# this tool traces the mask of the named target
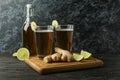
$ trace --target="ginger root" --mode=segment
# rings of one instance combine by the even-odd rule
[[[70,62],[74,60],[72,53],[71,54],[68,50],[64,50],[60,48],[55,48],[55,52],[56,52],[62,55],[61,58],[62,61],[65,61]]]
[[[43,61],[47,63],[54,62],[61,61],[61,54],[55,53],[54,54],[46,56],[47,57],[44,57]]]
[[[55,61],[61,61],[61,54],[56,53],[52,55],[51,56],[52,60]]]
[[[57,53],[44,57],[43,61],[47,63],[54,62],[62,61],[67,62],[65,61],[70,62],[74,60],[73,56],[69,51],[61,49],[62,48],[55,48],[55,52]]]
[[[51,55],[44,57],[43,61],[47,63],[53,62],[52,61]]]

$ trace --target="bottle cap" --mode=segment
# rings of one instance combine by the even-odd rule
[[[26,11],[28,12],[25,13],[26,17],[30,17],[34,16],[34,8],[32,4],[26,4],[25,12]]]
[[[28,8],[31,8],[32,6],[32,4],[26,4],[27,9]]]

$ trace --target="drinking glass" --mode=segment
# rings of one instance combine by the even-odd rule
[[[71,51],[72,50],[72,46],[73,34],[74,28],[73,30],[74,26],[72,25],[60,25],[55,29],[56,33],[56,47],[58,47],[62,49]]]
[[[40,26],[36,29],[35,34],[36,39],[35,37],[36,41],[36,48],[38,56],[43,57],[49,55],[53,54],[52,53],[52,46],[53,42],[54,32],[53,26],[49,25],[47,26]]]

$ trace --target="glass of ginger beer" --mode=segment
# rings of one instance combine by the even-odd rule
[[[56,47],[58,47],[65,50],[72,51],[72,46],[73,34],[74,28],[73,30],[74,26],[72,25],[57,25],[59,26],[55,29],[56,33]]]
[[[45,56],[53,54],[52,53],[52,46],[53,42],[54,32],[53,26],[49,25],[47,26],[38,26],[38,27],[35,31],[36,47],[38,56],[41,58],[45,57]]]

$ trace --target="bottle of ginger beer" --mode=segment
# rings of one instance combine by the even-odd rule
[[[31,21],[32,23],[35,19],[34,18],[33,12],[33,8],[32,4],[26,4],[26,9],[25,7],[26,13],[26,19],[23,26],[22,33],[22,41],[23,47],[27,48],[30,52],[30,56],[36,56],[37,54],[36,48],[36,44],[35,39],[34,32],[31,28]]]

